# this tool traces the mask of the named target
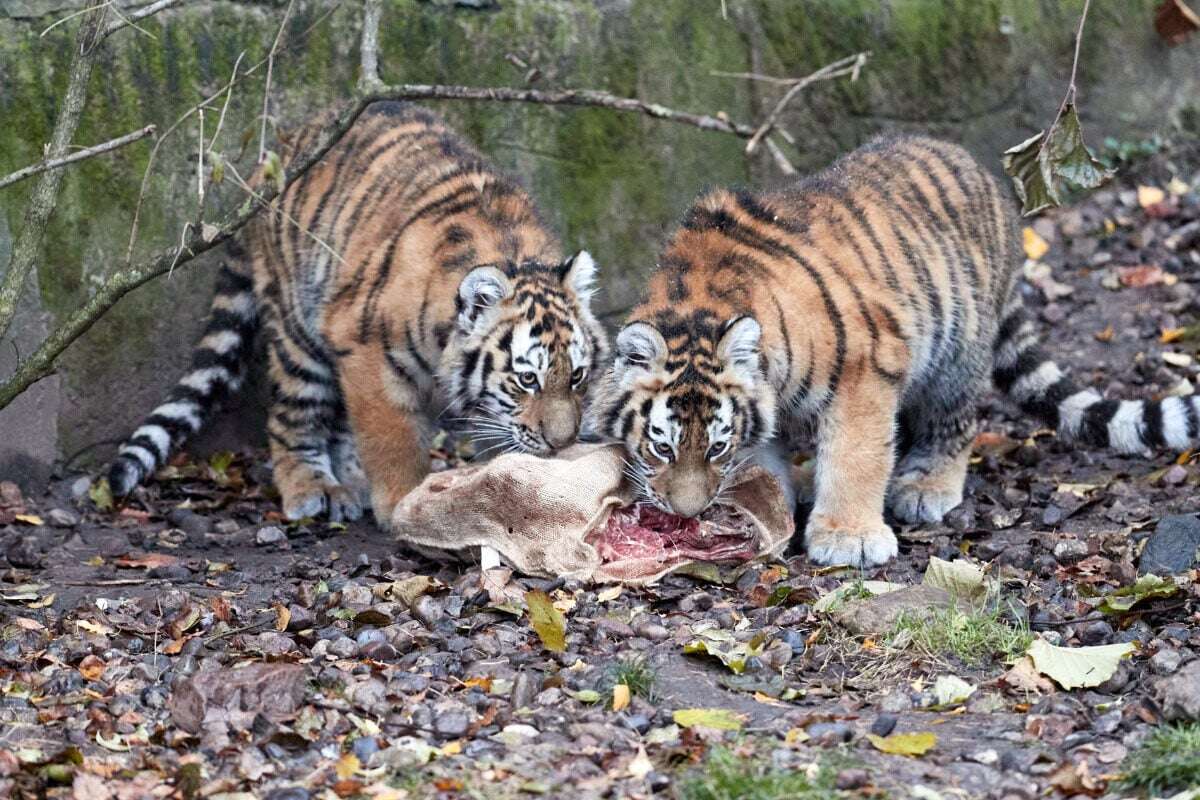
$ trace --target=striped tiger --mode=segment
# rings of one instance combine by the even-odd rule
[[[260,323],[265,329],[273,396],[267,423],[274,478],[287,519],[324,515],[334,520],[359,518],[369,498],[378,524],[386,526],[395,504],[429,472],[426,438],[437,419],[457,420],[492,449],[515,449],[545,455],[576,440],[588,377],[608,350],[605,335],[589,308],[597,268],[587,251],[565,259],[526,192],[487,162],[431,112],[410,104],[383,102],[370,105],[322,160],[289,186],[269,211],[253,219],[222,265],[208,326],[194,352],[191,369],[120,449],[108,476],[114,494],[125,495],[166,460],[173,448],[199,429],[216,402],[238,389],[253,332]],[[321,128],[312,124],[290,140],[284,158],[308,148]]]
[[[979,403],[992,381],[1026,412],[1056,428],[1062,438],[1134,453],[1157,447],[1183,448],[1197,437],[1198,398],[1170,398],[1155,402],[1106,400],[1094,389],[1077,387],[1042,350],[1017,286],[1021,256],[1013,203],[992,177],[957,145],[919,136],[877,138],[818,174],[777,192],[714,191],[699,198],[669,239],[642,302],[616,337],[615,363],[599,380],[584,428],[625,444],[630,475],[646,499],[667,511],[693,517],[719,498],[740,465],[752,458],[763,462],[788,483],[787,442],[793,434],[816,422],[815,495],[805,534],[808,556],[819,564],[879,565],[896,556],[897,542],[883,512],[904,523],[936,522],[961,502]]]

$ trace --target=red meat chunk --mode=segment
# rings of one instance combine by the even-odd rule
[[[743,514],[729,506],[716,506],[698,518],[688,518],[666,513],[648,504],[639,504],[614,510],[605,525],[588,537],[605,562],[636,560],[668,565],[687,560],[717,562],[738,562],[750,560],[758,554],[752,522]]]

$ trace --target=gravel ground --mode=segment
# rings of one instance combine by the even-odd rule
[[[124,507],[97,509],[86,477],[66,477],[41,497],[23,497],[13,484],[0,485],[0,796],[101,798],[308,797],[881,797],[1006,798],[1119,796],[1117,777],[1137,764],[1136,748],[1157,725],[1199,713],[1200,593],[1196,585],[1200,469],[1187,454],[1132,458],[1074,450],[997,400],[986,409],[965,503],[941,525],[903,532],[899,560],[870,574],[813,568],[798,549],[784,562],[670,577],[652,588],[621,588],[532,579],[401,551],[369,523],[287,525],[279,519],[261,452],[177,466]],[[1200,255],[1200,196],[1138,194],[1136,184],[1165,188],[1175,171],[1195,185],[1194,175],[1159,157],[1132,178],[1033,224],[1048,250],[1027,267],[1029,295],[1051,352],[1113,397],[1158,396],[1200,384]],[[960,611],[961,633],[903,624],[957,600],[922,588],[816,611],[817,600],[842,585],[861,595],[877,580],[916,586],[933,557],[982,565],[993,588],[984,611]],[[1067,691],[1022,666],[1021,653],[1033,636],[1069,648],[1135,642],[1136,650],[1101,684]],[[1136,581],[1141,572],[1175,572],[1177,584],[1124,609],[1099,599]],[[531,626],[526,606],[541,603],[543,592],[566,620],[560,653]],[[937,742],[920,757],[883,753],[869,736],[932,732]],[[975,688],[965,702],[938,700],[938,679],[950,675]],[[698,640],[732,652],[741,674],[687,645]],[[716,771],[731,762],[742,772],[722,778]]]

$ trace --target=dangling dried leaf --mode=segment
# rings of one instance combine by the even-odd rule
[[[1067,104],[1048,136],[1044,131],[1007,150],[1003,155],[1004,171],[1012,177],[1016,191],[1022,202],[1022,213],[1028,216],[1049,207],[1061,205],[1061,186],[1064,181],[1084,190],[1098,187],[1110,176],[1084,142],[1078,114],[1073,104]]]
[[[1159,35],[1172,47],[1183,43],[1200,29],[1200,16],[1183,0],[1165,0],[1156,11],[1155,20],[1155,28]]]

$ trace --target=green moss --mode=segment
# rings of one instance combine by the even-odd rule
[[[772,766],[767,758],[748,757],[726,748],[717,748],[709,752],[700,768],[688,774],[680,781],[677,793],[678,800],[826,800],[846,795],[834,788],[835,771],[827,766],[820,767],[814,777],[800,771],[783,770]]]
[[[955,609],[947,609],[924,615],[905,615],[897,622],[888,642],[892,646],[911,646],[926,654],[936,657],[952,656],[970,666],[983,666],[996,656],[1010,661],[1027,651],[1032,636],[1027,628],[1010,624],[995,612],[966,612]]]

